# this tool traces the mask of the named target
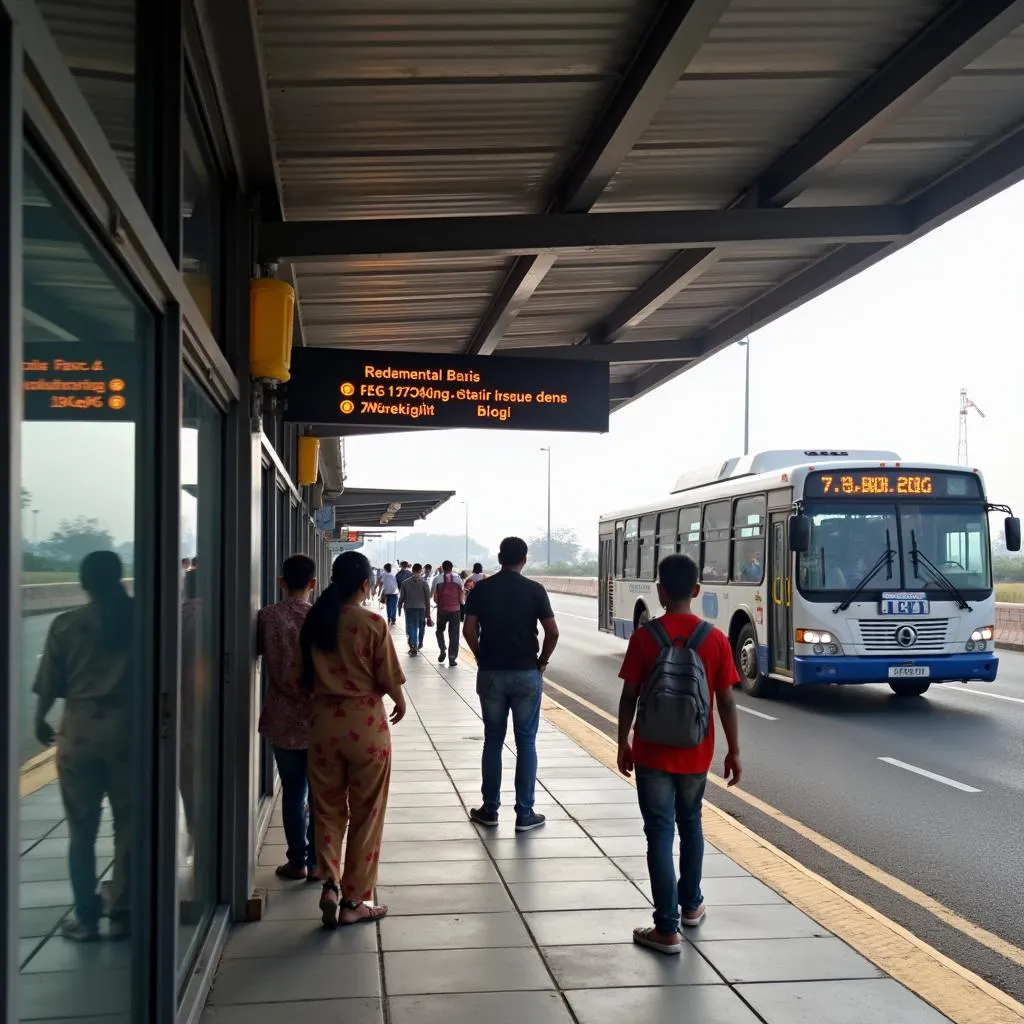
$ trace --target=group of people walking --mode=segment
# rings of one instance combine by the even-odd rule
[[[522,834],[543,827],[546,818],[535,810],[538,732],[544,674],[558,642],[558,626],[545,587],[522,574],[529,553],[523,540],[510,536],[500,543],[500,572],[485,578],[479,565],[471,588],[447,560],[435,576],[429,566],[402,564],[396,574],[387,564],[378,575],[362,553],[347,551],[335,560],[330,584],[312,607],[305,603],[313,583],[313,563],[303,555],[291,556],[282,571],[285,600],[260,611],[260,649],[266,658],[270,688],[259,727],[273,745],[282,780],[282,810],[288,861],[276,870],[281,877],[319,882],[321,919],[326,927],[378,920],[389,908],[373,903],[392,765],[390,730],[406,717],[405,678],[389,629],[405,614],[410,656],[418,656],[432,604],[437,610],[438,661],[458,662],[459,628],[478,665],[477,688],[484,728],[480,805],[469,810],[469,819],[486,829],[499,824],[503,744],[511,715],[517,753],[515,776],[515,829]],[[618,720],[618,767],[625,776],[636,772],[654,902],[653,927],[636,928],[633,941],[663,954],[681,951],[680,927],[694,927],[703,920],[701,803],[714,748],[713,708],[716,704],[728,745],[725,770],[730,786],[739,781],[741,770],[733,686],[739,681],[727,637],[691,613],[691,601],[699,592],[697,566],[687,555],[670,555],[659,566],[658,593],[667,613],[633,633],[619,674],[623,681]],[[677,874],[672,848],[677,830],[681,840]],[[307,753],[304,774],[299,755],[304,740]],[[371,604],[375,597],[387,612],[381,616]]]

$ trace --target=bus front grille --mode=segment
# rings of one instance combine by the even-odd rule
[[[909,657],[922,653],[942,653],[948,633],[948,619],[913,619],[893,620],[880,618],[859,621],[862,646],[872,653],[903,654]]]

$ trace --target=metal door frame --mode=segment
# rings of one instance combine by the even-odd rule
[[[793,670],[792,615],[792,580],[791,575],[792,559],[788,544],[788,513],[772,511],[770,515],[770,541],[769,588],[770,592],[768,633],[769,643],[768,673],[791,675]],[[777,532],[781,541],[782,563],[780,568],[776,538]],[[785,637],[785,650],[780,652],[778,641],[780,635]]]

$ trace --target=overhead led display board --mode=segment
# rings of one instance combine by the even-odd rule
[[[31,421],[75,420],[102,421],[132,421],[138,416],[140,399],[137,346],[131,344],[71,342],[30,342],[25,344],[23,367],[24,418]]]
[[[607,364],[559,360],[481,356],[378,352],[306,347],[293,350],[285,418],[293,422],[409,429],[419,427],[598,432],[607,432],[609,415],[609,377]]]

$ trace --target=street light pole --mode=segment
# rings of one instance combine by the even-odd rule
[[[539,449],[547,453],[547,565],[550,570],[552,563],[552,540],[551,517],[551,458],[552,450],[550,446]]]
[[[467,500],[462,502],[465,508],[465,549],[464,568],[469,569],[469,504]]]
[[[749,454],[749,429],[750,407],[750,341],[749,336],[738,344],[745,349],[745,381],[744,404],[744,431],[743,452],[744,456]]]

